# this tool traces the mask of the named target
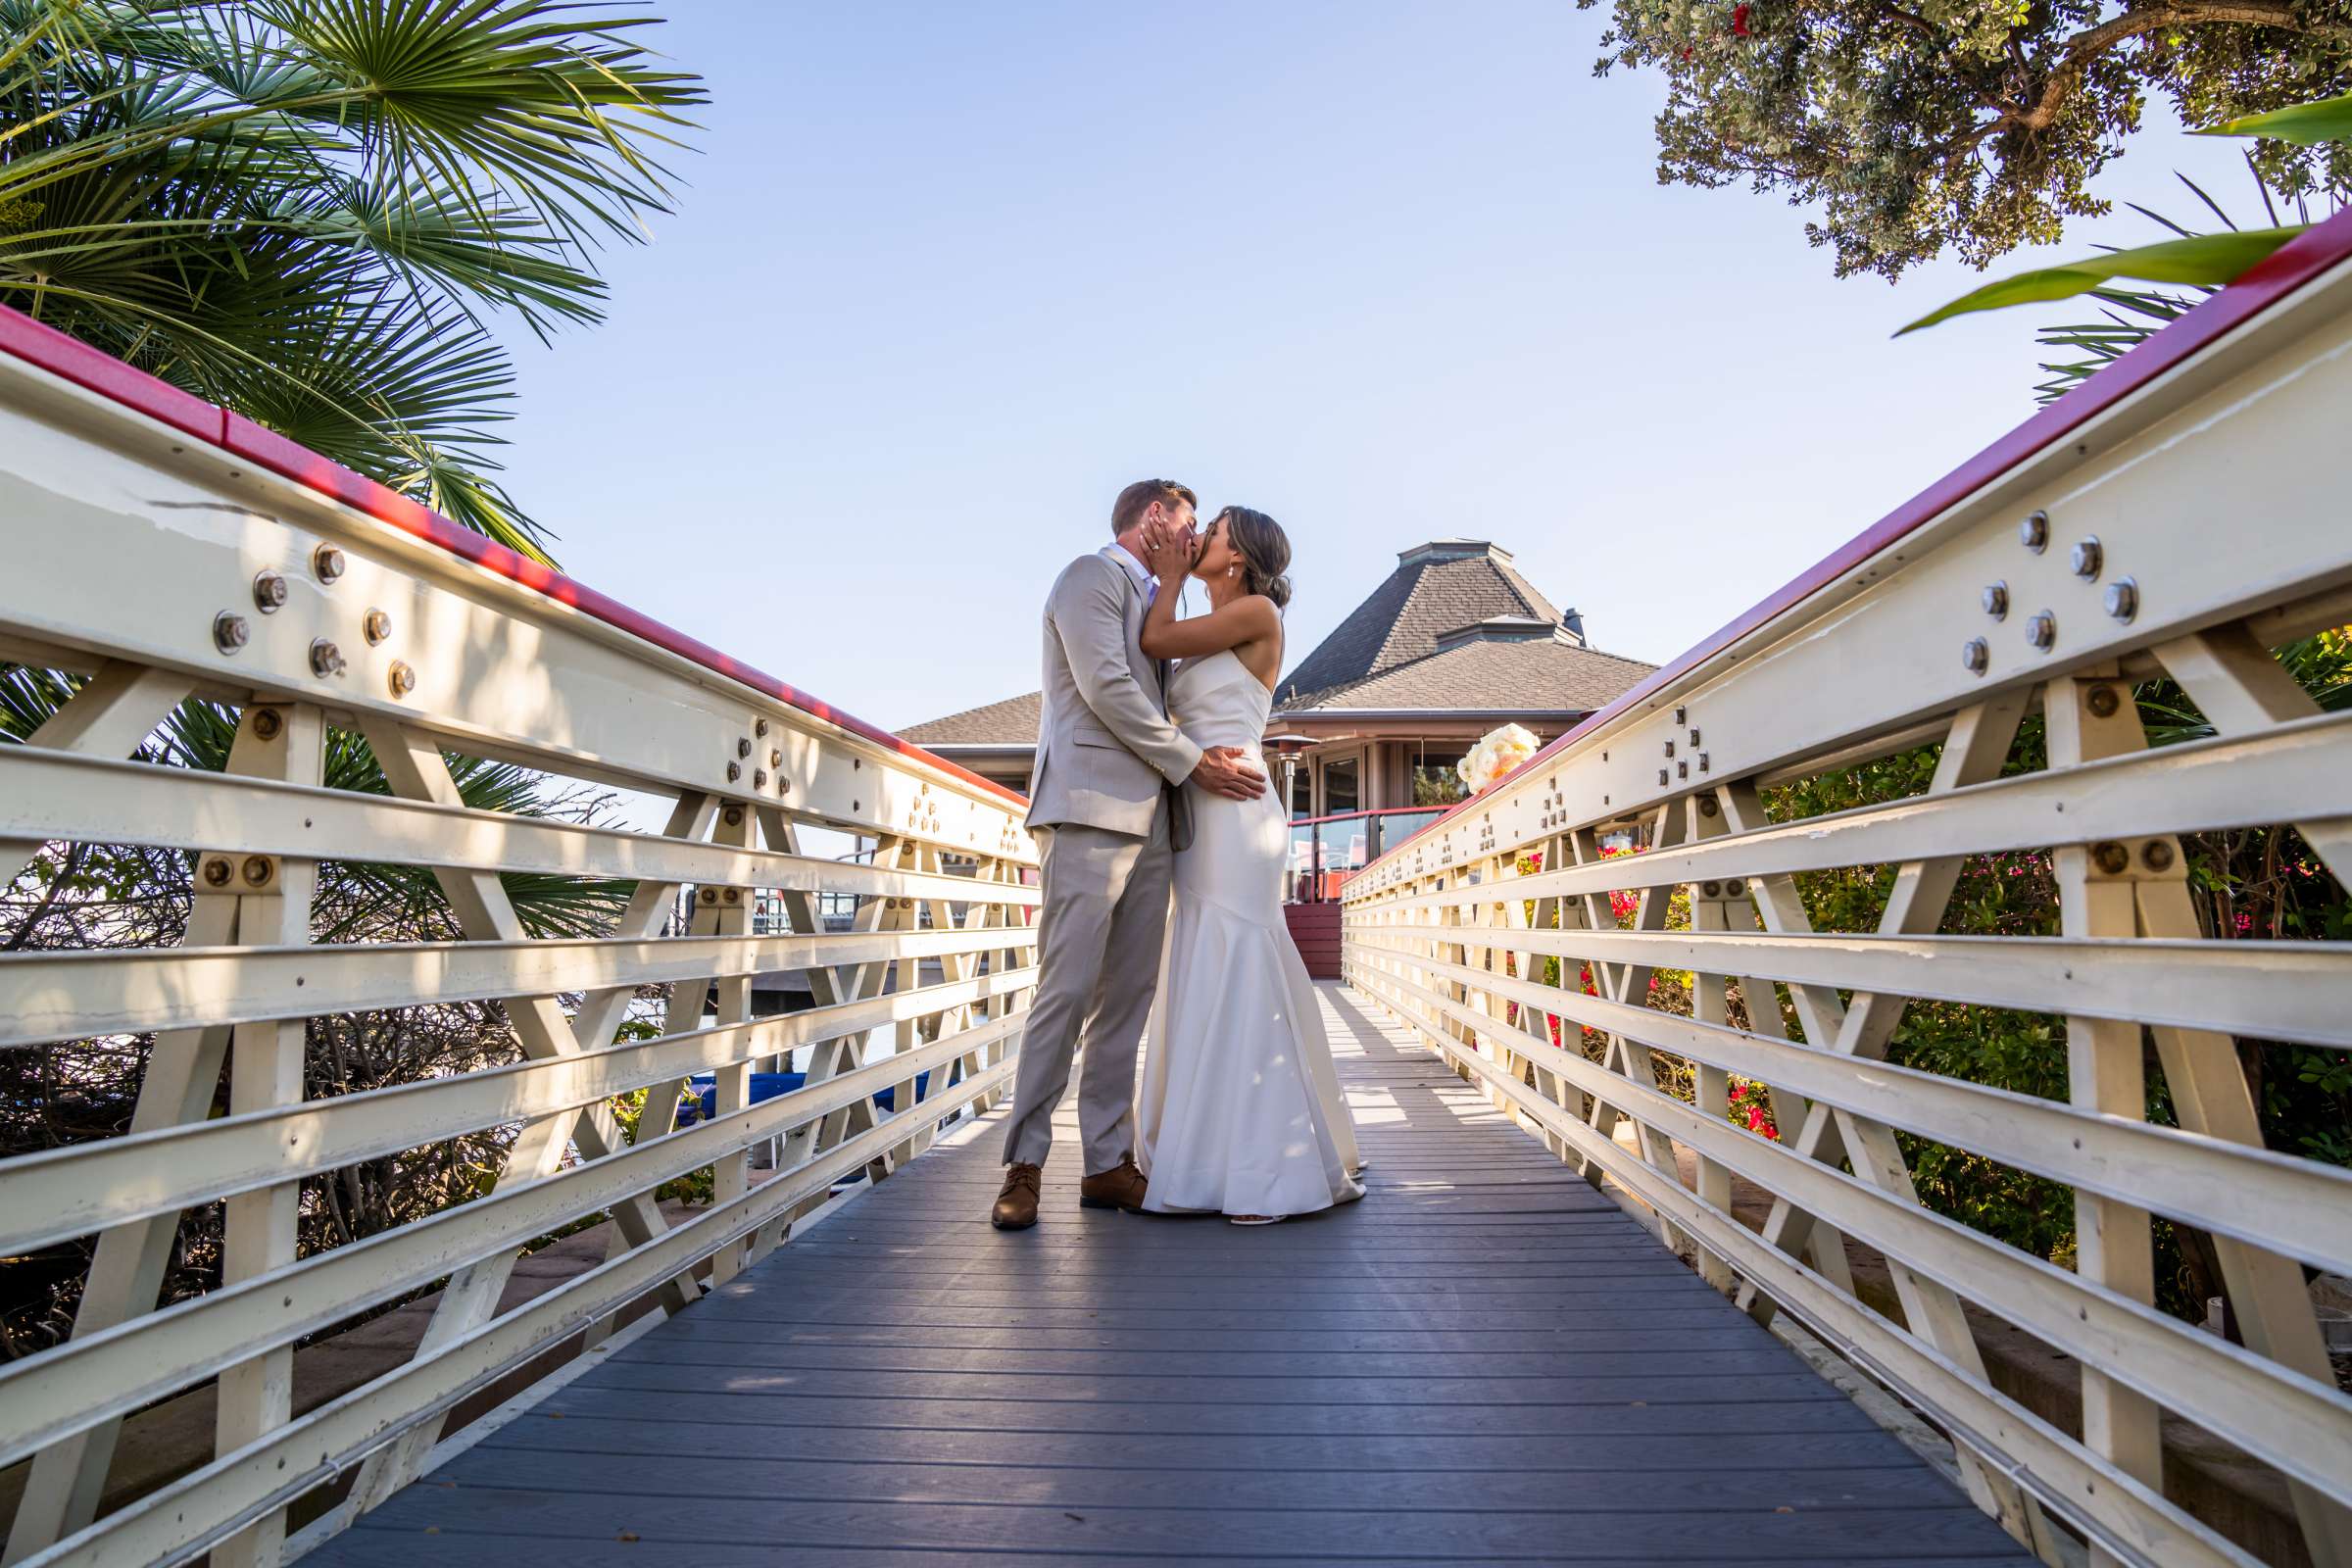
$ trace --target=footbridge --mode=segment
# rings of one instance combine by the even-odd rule
[[[2216,839],[2262,833],[2289,876],[2352,877],[2352,714],[2279,657],[2352,623],[2352,532],[2341,454],[2352,390],[2352,214],[2335,218],[1849,543],[1484,794],[1381,856],[1341,889],[1344,980],[1319,992],[1371,1169],[1365,1202],[1265,1230],[1077,1210],[1065,1137],[1033,1232],[993,1232],[994,1146],[1035,974],[1033,854],[1014,796],[270,435],[13,315],[0,316],[0,675],[1,1054],[9,1065],[0,1251],[12,1283],[0,1382],[0,1490],[10,1564],[905,1564],[954,1561],[2352,1564],[2352,1420],[2324,1289],[2352,1270],[2352,1181],[2341,1138],[2267,1143],[2268,1084],[2341,1070],[2352,1037],[2352,950],[2340,931],[2251,941],[2199,878]],[[1945,1199],[1956,1162],[2040,1184],[2064,1241],[2030,1250]],[[1927,1016],[2018,1040],[2041,1093],[1978,1081],[1966,1057],[1911,1049]],[[2048,922],[1962,919],[2013,876],[2051,891]],[[2171,1274],[2207,1257],[2220,1311],[2200,1324]],[[761,1012],[755,977],[804,975],[808,1006]],[[423,1169],[452,1200],[407,1211],[380,1197]]]

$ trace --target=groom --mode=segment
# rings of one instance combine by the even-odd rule
[[[1122,489],[1111,512],[1112,543],[1066,565],[1049,595],[1044,619],[1042,715],[1026,824],[1041,842],[1040,983],[1026,1020],[1004,1153],[1008,1173],[990,1216],[998,1230],[1027,1229],[1037,1221],[1041,1173],[1081,1035],[1087,1047],[1079,1105],[1084,1160],[1081,1205],[1140,1211],[1148,1185],[1132,1156],[1131,1118],[1136,1054],[1156,987],[1175,851],[1190,836],[1181,785],[1188,779],[1216,794],[1244,800],[1262,795],[1266,781],[1238,747],[1203,750],[1187,739],[1166,716],[1165,667],[1142,653],[1140,635],[1157,584],[1143,563],[1143,533],[1152,525],[1194,538],[1197,498],[1191,489],[1167,480],[1144,480]]]

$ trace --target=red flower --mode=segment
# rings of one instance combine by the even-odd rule
[[[1747,21],[1750,10],[1749,4],[1742,3],[1735,6],[1733,14],[1733,30],[1736,35],[1744,37],[1752,35]]]
[[[1687,62],[1692,59],[1694,55],[1694,46],[1687,45],[1681,50],[1681,59]]]

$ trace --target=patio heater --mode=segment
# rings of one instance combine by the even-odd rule
[[[1315,743],[1311,737],[1293,733],[1264,736],[1261,745],[1279,756],[1282,765],[1282,800],[1287,820],[1295,820],[1295,777],[1302,754]],[[1317,866],[1312,852],[1306,873],[1308,886],[1312,886]],[[1298,890],[1293,887],[1291,898],[1285,902],[1297,902]]]

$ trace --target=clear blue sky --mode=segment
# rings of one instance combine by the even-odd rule
[[[654,244],[609,254],[612,319],[545,350],[514,333],[523,370],[510,477],[575,575],[864,716],[898,727],[1035,686],[1037,604],[1054,569],[1103,537],[1109,499],[1127,479],[1161,473],[1276,515],[1296,547],[1293,662],[1382,578],[1399,549],[1435,535],[1492,536],[1606,649],[1658,662],[1673,656],[2033,411],[2034,325],[2067,307],[1984,316],[1889,343],[1892,328],[1981,280],[1957,266],[1840,282],[1779,197],[1658,186],[1652,172],[1656,80],[1591,74],[1604,15],[1552,0],[1206,4],[762,4],[678,0],[662,46],[713,92],[673,215],[653,220]],[[2231,145],[2143,133],[2104,189],[2186,216],[2181,167],[2247,211],[2253,191]],[[2155,236],[2129,213],[2080,226],[2063,250]]]

